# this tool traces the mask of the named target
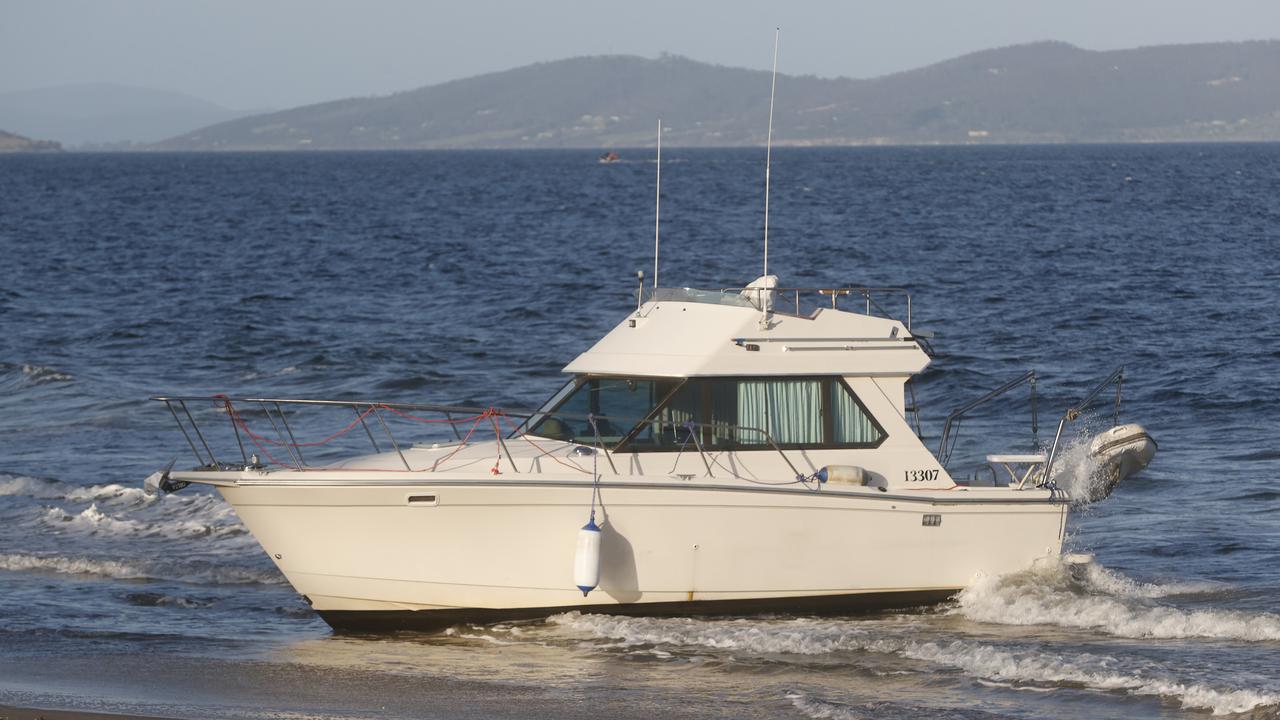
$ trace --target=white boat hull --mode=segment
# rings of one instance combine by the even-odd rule
[[[698,614],[750,612],[768,609],[802,611],[904,606],[940,600],[969,585],[977,576],[1019,570],[1060,551],[1067,504],[1044,490],[967,489],[944,493],[886,495],[873,489],[808,491],[670,481],[605,483],[597,516],[602,528],[599,586],[586,597],[574,585],[576,535],[587,517],[592,485],[579,477],[531,482],[475,478],[396,484],[386,481],[347,483],[246,482],[219,488],[288,579],[326,621],[338,629],[428,628],[462,622],[541,616],[573,609],[626,614]]]

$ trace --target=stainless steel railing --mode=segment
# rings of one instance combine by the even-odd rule
[[[752,287],[722,288],[718,290],[700,290],[689,288],[640,288],[640,300],[658,300],[751,306],[759,309],[767,294],[772,293],[771,312],[777,312],[777,303],[785,303],[789,314],[802,315],[806,309],[805,300],[811,301],[808,307],[815,309],[820,304],[825,308],[829,301],[831,309],[840,309],[841,299],[856,298],[863,314],[901,320],[911,331],[913,310],[911,294],[907,289],[896,287],[851,287],[834,288],[772,288]],[[901,315],[884,306],[880,301],[887,297],[896,297]]]
[[[1030,370],[1020,376],[951,412],[947,417],[944,423],[936,456],[940,464],[945,468],[948,464],[958,438],[958,430],[963,416],[980,406],[1026,383],[1030,385],[1030,408],[1033,443],[1038,433],[1037,400],[1037,377],[1034,370]],[[953,428],[956,432],[953,436]]]
[[[1108,386],[1114,384],[1116,388],[1116,392],[1113,413],[1113,424],[1118,425],[1124,378],[1124,365],[1120,365],[1098,384],[1078,402],[1067,409],[1059,422],[1043,473],[1043,478],[1047,480],[1051,479],[1051,472],[1060,444],[1063,431],[1067,423],[1076,420],[1100,395]]]
[[[376,454],[383,451],[368,420],[373,419],[407,471],[414,471],[405,455],[402,442],[396,436],[386,418],[386,413],[421,422],[448,426],[458,444],[466,446],[480,423],[487,419],[501,454],[515,473],[520,473],[507,441],[527,437],[542,438],[529,432],[529,419],[547,415],[545,410],[533,411],[471,406],[353,400],[332,400],[216,396],[158,396],[150,399],[165,404],[201,469],[224,470],[265,467],[257,453],[250,450],[245,441],[262,451],[276,464],[298,470],[312,469],[303,454],[303,449],[322,446],[360,426]],[[308,406],[351,409],[356,417],[341,430],[320,441],[300,442],[285,407]],[[714,477],[712,462],[701,438],[702,430],[707,429],[713,434],[731,433],[734,438],[750,433],[763,438],[761,450],[772,450],[780,456],[796,477],[803,476],[771,435],[763,429],[722,423],[709,424],[686,421],[677,424],[688,429],[689,441],[695,446],[709,477]],[[228,462],[216,455],[207,433],[208,425],[202,426],[190,409],[197,404],[211,404],[214,410],[227,414],[241,462]],[[591,443],[568,440],[572,445],[593,447],[604,455],[614,474],[618,474],[611,455],[626,441],[626,435],[611,446],[599,434],[599,422],[609,422],[635,429],[639,424],[672,423],[651,417],[627,418],[555,412],[555,417],[589,422],[594,436]],[[256,433],[248,426],[247,414],[262,414],[270,427],[270,436]],[[499,418],[525,420],[504,433]],[[281,448],[288,456],[287,460],[271,457],[270,448]],[[431,413],[443,416],[441,420],[419,418],[409,413]],[[471,430],[464,436],[458,426],[472,424]],[[432,466],[421,470],[436,471],[440,463],[438,459]],[[685,451],[683,446],[671,450]]]

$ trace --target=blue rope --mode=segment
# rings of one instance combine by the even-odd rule
[[[594,414],[588,414],[588,420],[592,428],[595,437],[597,441],[597,446],[592,453],[593,461],[593,466],[592,470],[593,478],[593,488],[589,521],[589,525],[595,526],[596,510],[596,506],[600,491],[600,482],[601,478],[598,469],[598,457],[602,443]]]

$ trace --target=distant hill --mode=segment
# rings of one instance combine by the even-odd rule
[[[36,140],[0,130],[0,153],[25,152],[35,152],[62,151],[60,143],[50,141]]]
[[[1000,143],[1280,139],[1280,41],[1165,46],[1098,52],[1053,41],[978,52],[915,70],[867,80],[780,76],[774,137],[781,145],[849,144]],[[680,57],[599,56],[547,62],[385,96],[346,99],[223,122],[158,143],[155,148],[177,150],[614,147],[651,145],[657,117],[668,127],[665,143],[688,146],[757,145],[765,141],[769,73],[707,64]]]
[[[67,145],[92,146],[155,142],[193,129],[246,115],[185,94],[114,84],[92,83],[0,93],[0,126],[31,136],[54,138]]]

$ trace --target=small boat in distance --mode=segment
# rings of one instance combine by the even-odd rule
[[[609,164],[619,162],[621,158],[617,152],[609,151],[599,156],[598,162],[604,164]]]

